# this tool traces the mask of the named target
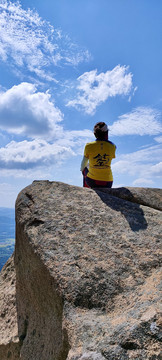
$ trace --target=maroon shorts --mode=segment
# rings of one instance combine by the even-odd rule
[[[92,179],[87,176],[88,172],[88,170],[86,167],[83,172],[83,187],[94,188],[100,188],[102,187],[107,188],[111,188],[113,183],[113,181],[104,181],[96,180]]]

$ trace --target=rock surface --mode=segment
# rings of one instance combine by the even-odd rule
[[[151,360],[160,359],[161,324],[160,311],[160,245],[162,230],[162,190],[158,189],[128,188],[97,190],[76,187],[61,183],[44,181],[36,181],[19,194],[16,205],[16,240],[15,257],[16,279],[16,308],[13,316],[17,313],[18,322],[17,329],[15,319],[10,330],[2,326],[3,340],[0,347],[0,360],[7,360],[2,351],[10,341],[10,346],[14,346],[15,338],[17,342],[17,354],[11,351],[7,353],[10,360],[118,360],[140,359]],[[11,288],[15,295],[15,286],[13,281]],[[3,271],[7,277],[7,267]],[[5,342],[4,337],[6,332],[6,339],[11,339]],[[13,294],[12,305],[15,302]]]
[[[0,274],[0,359],[8,359],[15,360],[19,359],[20,348],[20,344],[18,336],[17,310],[16,307],[16,289],[15,285],[16,281],[16,276],[14,267],[13,256],[7,261]]]

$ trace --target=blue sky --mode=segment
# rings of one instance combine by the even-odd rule
[[[82,186],[82,178],[80,166],[85,144],[94,139],[92,130],[96,121],[105,121],[109,127],[109,137],[117,146],[116,158],[112,165],[115,186],[161,187],[162,169],[162,80],[162,48],[161,44],[162,30],[162,0],[154,2],[150,0],[64,0],[55,1],[45,0],[23,0],[19,2],[1,0],[0,5],[0,207],[14,207],[18,192],[34,180],[47,179]]]

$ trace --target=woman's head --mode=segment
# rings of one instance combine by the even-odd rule
[[[108,138],[108,129],[107,125],[103,122],[98,122],[94,127],[94,134],[97,139],[103,140],[107,140]]]

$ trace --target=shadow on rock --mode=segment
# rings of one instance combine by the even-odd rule
[[[134,232],[146,229],[148,225],[144,215],[144,213],[140,206],[140,204],[135,203],[124,198],[122,193],[126,194],[128,198],[132,199],[134,197],[131,193],[131,191],[124,187],[120,189],[121,193],[119,192],[116,197],[116,192],[113,192],[114,189],[94,189],[97,194],[104,203],[111,208],[116,211],[118,211],[122,213],[125,217],[130,227]]]

